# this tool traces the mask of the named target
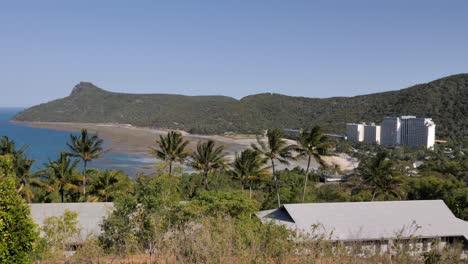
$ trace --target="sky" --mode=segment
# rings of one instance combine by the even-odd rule
[[[89,81],[106,90],[133,93],[171,93],[191,95],[223,95],[239,98],[255,93],[272,92],[297,96],[316,97],[351,96],[400,89],[453,74],[468,72],[468,0],[391,0],[344,0],[340,1],[258,0],[125,1],[113,0],[87,1],[16,0],[0,2],[0,107],[29,106],[67,96],[79,81]]]

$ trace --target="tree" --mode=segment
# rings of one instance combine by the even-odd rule
[[[31,203],[34,195],[32,188],[34,186],[38,187],[42,186],[42,182],[38,178],[41,176],[36,173],[32,173],[31,170],[35,160],[28,159],[25,153],[28,146],[25,145],[18,149],[16,147],[16,143],[12,140],[10,140],[7,136],[3,136],[0,140],[0,155],[11,155],[13,163],[12,167],[15,172],[18,191],[25,200],[29,203]]]
[[[33,249],[35,241],[38,237],[38,233],[36,231],[36,227],[30,215],[30,208],[24,202],[20,195],[16,192],[15,179],[14,175],[8,174],[0,179],[0,259],[0,263],[32,263],[29,254]],[[4,174],[3,169],[0,174]]]
[[[180,163],[184,163],[185,159],[189,154],[184,151],[189,142],[183,140],[182,134],[174,131],[170,131],[164,138],[161,134],[159,141],[156,142],[157,147],[152,149],[152,155],[159,159],[160,159],[168,163],[169,167],[169,175],[172,176],[173,167],[173,163],[176,162]]]
[[[73,238],[80,233],[80,229],[78,227],[78,213],[71,211],[67,209],[61,216],[52,216],[44,219],[44,223],[42,229],[44,233],[44,237],[50,250],[63,256],[65,256],[65,251],[73,242]]]
[[[162,237],[161,237],[171,224],[170,218],[173,213],[173,209],[180,204],[180,200],[179,177],[174,178],[165,173],[157,177],[143,176],[138,177],[136,181],[136,194],[140,206],[137,211],[135,221],[137,228],[136,236],[140,244],[144,247],[150,258],[150,264],[152,261],[152,257],[157,247],[156,246],[161,243]]]
[[[191,156],[193,162],[190,163],[191,167],[203,173],[204,181],[204,186],[207,191],[209,189],[208,180],[209,174],[217,170],[222,169],[226,166],[226,160],[223,146],[215,146],[215,142],[212,140],[205,142],[199,142],[196,150]]]
[[[80,135],[78,136],[72,134],[70,135],[71,143],[66,143],[70,150],[67,154],[73,157],[80,158],[83,162],[83,195],[86,196],[86,189],[87,179],[86,175],[87,165],[91,161],[100,157],[100,155],[104,153],[103,144],[103,140],[96,135],[89,136],[87,129],[82,129]]]
[[[212,191],[203,191],[199,194],[187,204],[182,205],[182,209],[185,213],[186,220],[193,220],[193,219],[201,216],[205,217],[208,216],[215,217],[220,216],[222,217],[227,216],[239,219],[249,219],[254,213],[258,211],[258,203],[254,200],[248,199],[242,193],[238,192]]]
[[[137,246],[137,241],[136,230],[137,232],[135,217],[138,217],[138,203],[134,196],[129,194],[122,194],[115,198],[114,205],[115,208],[107,218],[103,219],[102,224],[100,225],[102,232],[99,237],[99,241],[105,250],[111,253],[115,253],[121,256],[132,253]]]
[[[0,140],[0,155],[5,155],[10,154],[16,157],[20,155],[24,154],[28,146],[27,145],[23,146],[19,149],[16,148],[16,143],[12,140],[8,139],[10,138],[6,136],[2,136]]]
[[[34,161],[21,156],[15,159],[16,174],[17,185],[19,186],[17,192],[29,203],[31,203],[34,197],[34,193],[33,188],[36,187],[43,187],[45,183],[41,180],[41,176],[39,173],[35,173],[31,172],[32,166]]]
[[[48,163],[45,164],[48,180],[49,178],[49,189],[52,191],[59,191],[62,204],[64,201],[65,192],[74,191],[79,191],[79,186],[74,183],[77,179],[75,172],[76,166],[77,168],[78,161],[72,161],[65,153],[61,153],[58,159],[54,161],[49,159]]]
[[[270,175],[269,167],[264,167],[266,160],[261,157],[258,152],[254,151],[250,149],[247,149],[243,151],[242,150],[241,154],[236,153],[235,159],[230,165],[231,168],[230,173],[234,179],[236,179],[240,181],[242,192],[248,185],[249,191],[249,198],[252,199],[252,185],[254,181],[264,178]]]
[[[406,184],[407,194],[407,198],[410,200],[431,200],[442,199],[457,217],[467,220],[468,218],[468,188],[462,180],[457,180],[455,176],[448,174],[442,174],[435,172],[430,172],[420,176],[408,179],[408,183]]]
[[[278,129],[274,129],[272,130],[268,130],[267,135],[267,141],[265,142],[261,137],[257,136],[257,144],[252,144],[252,148],[256,151],[260,153],[266,159],[270,160],[274,179],[278,206],[279,207],[281,206],[281,202],[280,198],[278,181],[275,169],[275,161],[278,161],[279,163],[289,165],[289,160],[294,159],[292,154],[293,146],[289,145],[285,139],[283,139],[284,135],[282,131]]]
[[[304,188],[302,194],[302,203],[304,203],[305,195],[309,176],[308,176],[311,160],[313,158],[319,162],[325,168],[325,164],[321,156],[323,155],[327,155],[331,145],[327,137],[323,134],[322,130],[319,126],[315,126],[309,131],[301,131],[298,141],[298,143],[294,150],[298,152],[297,158],[307,157],[308,161],[304,177]]]
[[[360,164],[358,170],[358,174],[362,177],[363,185],[369,187],[372,191],[372,201],[380,194],[386,200],[393,196],[401,199],[401,195],[399,194],[397,190],[401,183],[400,175],[396,169],[393,161],[389,159],[387,152],[383,151],[378,153],[375,157],[365,160]]]
[[[132,183],[128,177],[121,171],[111,170],[99,171],[96,170],[92,178],[93,178],[91,185],[92,185],[92,191],[90,192],[93,196],[93,201],[99,201],[108,202],[112,201],[115,197],[117,193],[123,193],[132,191]]]
[[[11,175],[14,175],[13,162],[14,159],[12,155],[8,154],[6,155],[0,155],[0,181],[4,178]]]

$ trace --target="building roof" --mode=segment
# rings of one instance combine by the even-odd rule
[[[361,240],[404,239],[410,238],[465,237],[468,241],[468,222],[456,218],[442,200],[425,200],[423,201],[402,201],[368,202],[319,203],[299,204],[286,204],[277,209],[258,212],[257,216],[263,221],[272,221],[292,229],[298,230],[328,240],[353,241]]]
[[[62,216],[66,210],[72,211],[78,213],[77,219],[78,221],[78,227],[80,230],[80,238],[84,239],[89,235],[99,235],[101,231],[100,225],[102,221],[113,209],[113,203],[45,203],[41,204],[29,204],[33,221],[42,228],[45,219],[54,216]]]

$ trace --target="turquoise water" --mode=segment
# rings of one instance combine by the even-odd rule
[[[28,145],[27,153],[28,157],[36,161],[33,168],[35,170],[41,169],[48,159],[56,159],[61,151],[67,151],[66,141],[69,142],[70,133],[48,129],[36,128],[32,128],[27,126],[14,124],[8,121],[17,113],[23,109],[19,108],[0,108],[0,136],[7,136],[15,141],[18,147]],[[104,169],[121,170],[130,175],[133,176],[141,172],[149,172],[157,160],[152,158],[143,153],[117,153],[113,152],[104,154],[101,159],[91,162],[89,166],[95,168]]]

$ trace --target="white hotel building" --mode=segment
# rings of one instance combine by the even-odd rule
[[[347,136],[347,140],[349,140],[355,142],[360,142],[364,141],[364,124],[348,123],[347,125],[346,123]]]
[[[377,126],[373,123],[367,124],[363,123],[359,124],[353,123],[348,123],[347,126],[347,140],[349,140],[355,142],[365,142],[371,144],[379,144],[380,142],[380,130],[381,132],[380,126]]]
[[[388,146],[401,145],[405,145],[416,148],[422,145],[428,148],[433,148],[435,140],[435,125],[431,118],[418,118],[414,116],[404,116],[400,117],[385,117],[379,127],[372,124],[367,125],[363,124],[347,124],[347,132],[348,140],[356,142],[364,141],[368,143],[376,143]]]
[[[369,123],[371,124],[364,125],[364,142],[371,144],[380,144],[381,136],[381,126],[376,125],[373,123]]]
[[[400,118],[398,117],[385,117],[382,122],[381,125],[381,144],[389,146],[390,145],[399,145],[401,142],[401,125]]]
[[[403,116],[401,119],[401,144],[410,146],[415,148],[423,145],[427,148],[433,148],[435,140],[435,125],[431,118],[417,118],[414,116]]]

